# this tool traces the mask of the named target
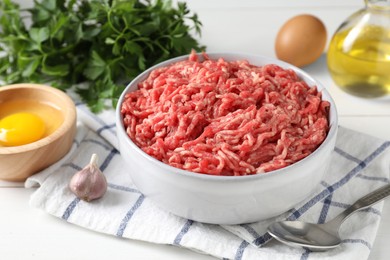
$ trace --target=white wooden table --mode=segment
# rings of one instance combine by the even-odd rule
[[[122,239],[93,232],[67,223],[29,206],[28,201],[35,189],[25,189],[21,183],[10,183],[0,181],[0,259],[157,259],[213,259],[212,257],[203,255],[176,247]],[[187,3],[191,9],[197,12],[203,25],[202,43],[208,46],[208,52],[221,52],[226,51],[251,53],[274,57],[273,45],[276,34],[281,25],[289,18],[297,14],[310,13],[319,17],[326,25],[328,32],[328,41],[339,24],[350,14],[363,6],[363,0],[319,0],[315,1],[305,0],[290,1],[286,0],[258,1],[252,0],[191,0]],[[347,95],[338,89],[329,76],[326,66],[326,59],[324,54],[318,61],[304,69],[325,85],[335,99],[340,117],[340,125],[385,139],[390,140],[390,97],[379,100],[364,100]],[[377,237],[370,255],[370,260],[388,259],[390,248],[387,243],[390,239],[390,200],[386,200]],[[24,6],[30,6],[32,1],[28,0],[17,0]]]

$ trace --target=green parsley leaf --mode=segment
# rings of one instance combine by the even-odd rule
[[[0,5],[0,53],[0,80],[6,84],[22,82],[32,82],[49,83],[54,87],[65,89],[73,88],[89,106],[92,111],[97,112],[107,108],[107,103],[115,107],[119,97],[128,82],[146,69],[166,59],[186,54],[192,50],[201,51],[205,49],[193,35],[201,35],[201,24],[197,15],[190,12],[185,3],[178,3],[175,7],[171,1],[159,0],[34,0],[34,6],[26,11],[21,9],[18,4],[10,0],[1,0]],[[25,17],[31,17],[27,23]]]

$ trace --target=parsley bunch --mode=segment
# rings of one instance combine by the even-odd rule
[[[95,113],[105,108],[106,100],[111,101],[114,107],[126,84],[136,76],[147,68],[166,59],[189,53],[193,49],[199,51],[204,49],[192,35],[192,31],[200,35],[201,23],[195,13],[191,15],[185,3],[178,3],[177,7],[173,7],[171,1],[154,0],[34,0],[34,5],[31,9],[23,10],[11,0],[1,0],[0,5],[0,80],[8,84],[20,82],[31,82],[48,83],[58,88],[67,89],[77,84],[85,87],[77,87],[76,91]]]

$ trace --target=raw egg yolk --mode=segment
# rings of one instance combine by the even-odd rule
[[[21,112],[9,115],[0,120],[0,144],[4,146],[17,146],[26,144],[34,142],[42,138],[45,132],[45,124],[41,118],[33,114]]]

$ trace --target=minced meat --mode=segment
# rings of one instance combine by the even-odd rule
[[[298,161],[312,153],[325,139],[329,127],[328,120],[329,102],[321,100],[321,94],[315,86],[311,87],[301,80],[293,70],[285,69],[273,64],[261,66],[255,66],[244,60],[229,62],[223,59],[211,60],[205,53],[202,60],[193,52],[187,60],[153,70],[146,79],[138,84],[138,90],[127,94],[121,108],[125,127],[128,135],[134,143],[151,156],[169,165],[189,171],[206,174],[232,176],[262,173],[278,169]]]

